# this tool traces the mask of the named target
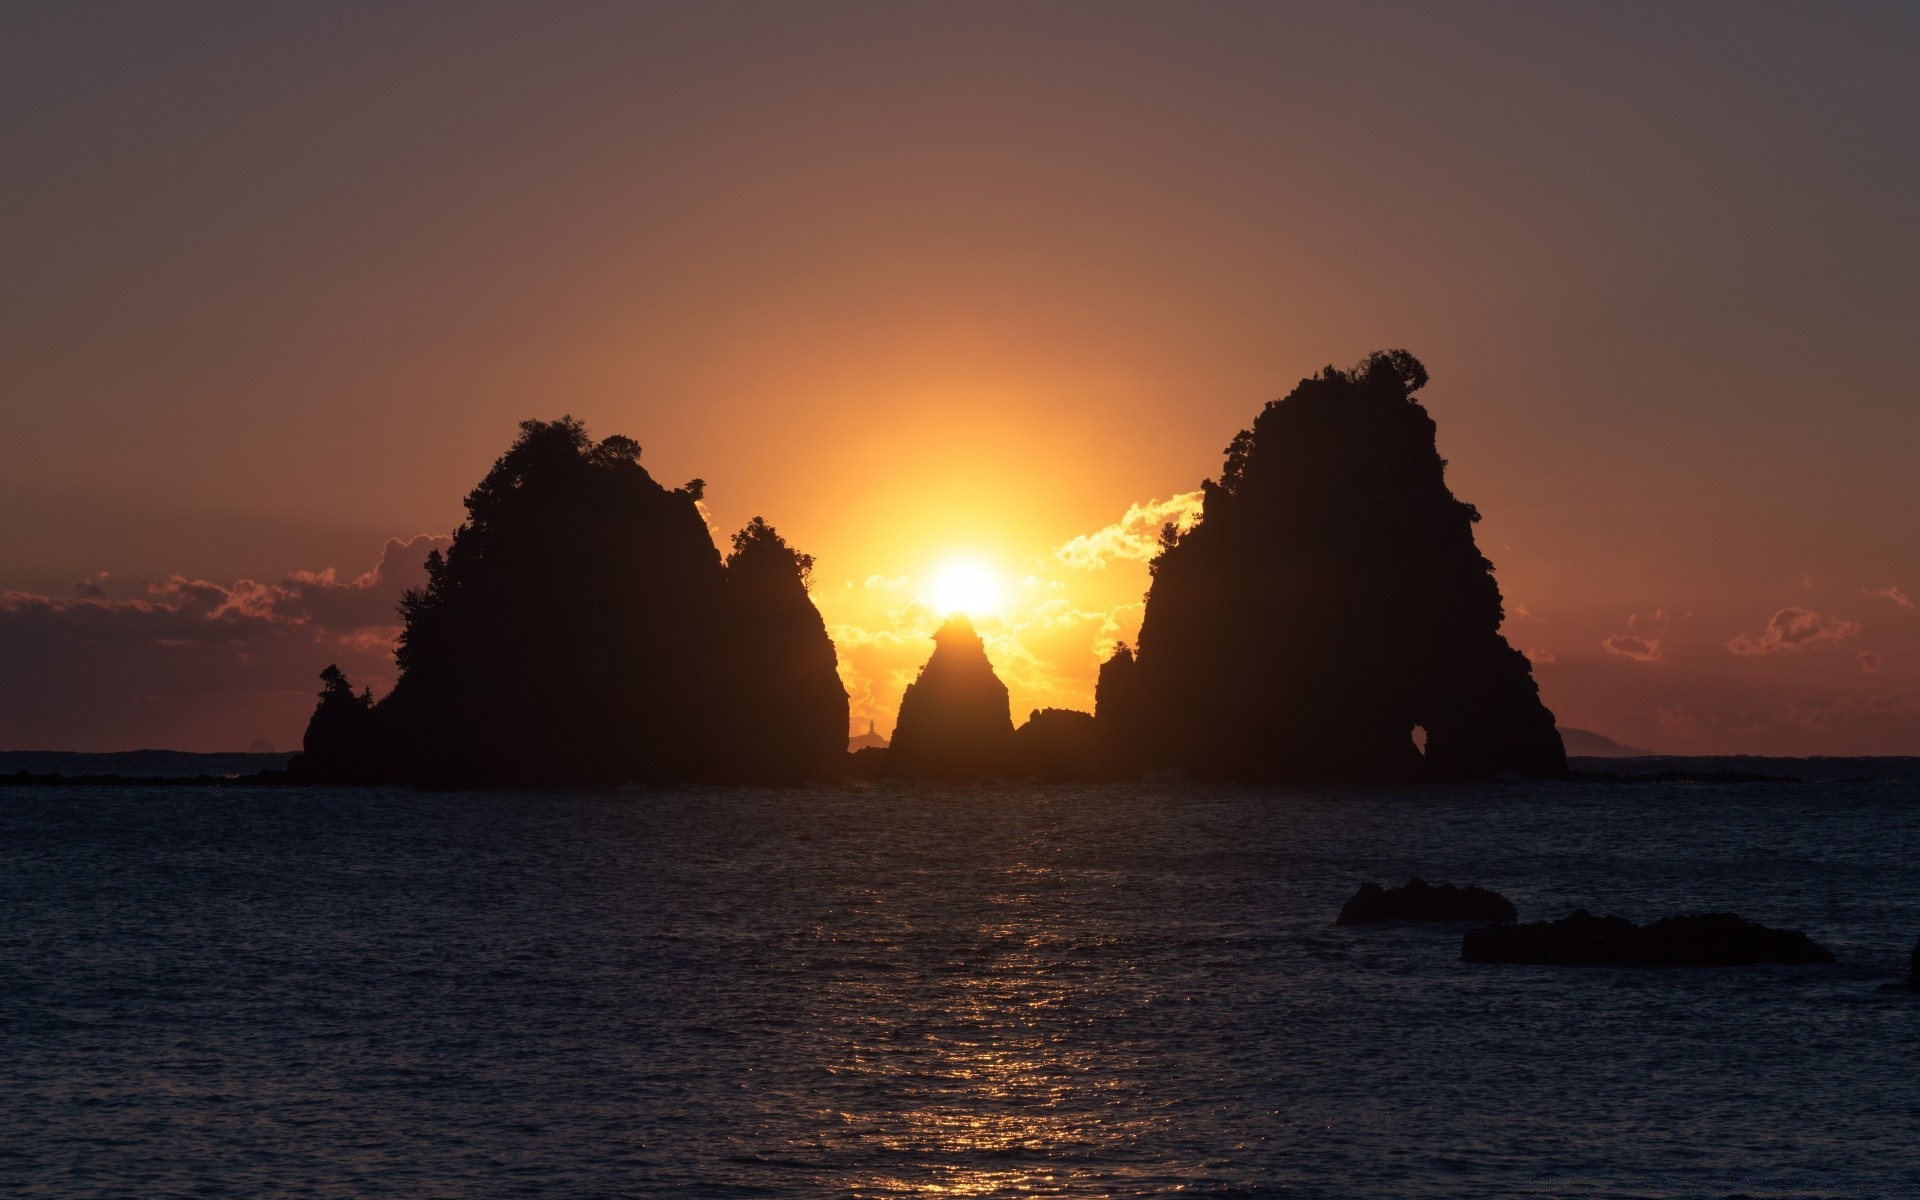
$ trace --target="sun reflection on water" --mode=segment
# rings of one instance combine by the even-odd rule
[[[893,979],[840,980],[837,1001],[861,1015],[837,1047],[841,1058],[829,1069],[857,1094],[882,1101],[836,1111],[837,1122],[860,1146],[855,1167],[831,1182],[832,1190],[845,1195],[1051,1195],[1071,1190],[1093,1170],[1111,1179],[1119,1152],[1144,1133],[1144,1074],[1129,1041],[1112,1027],[1124,1011],[1123,997],[1087,990],[1088,961],[1115,940],[1054,906],[1047,865],[1022,862],[1010,865],[974,900],[988,910],[970,927],[900,929],[901,937],[946,939],[936,969]]]

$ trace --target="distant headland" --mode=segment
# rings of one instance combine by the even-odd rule
[[[514,787],[676,782],[793,783],[858,774],[953,780],[1003,776],[1108,780],[1161,771],[1240,781],[1381,781],[1566,775],[1566,752],[1524,657],[1501,636],[1502,595],[1472,536],[1478,512],[1448,491],[1431,417],[1416,397],[1428,374],[1413,355],[1395,349],[1303,380],[1230,442],[1220,478],[1204,483],[1202,513],[1188,530],[1164,529],[1137,646],[1120,646],[1101,669],[1094,713],[1038,709],[1018,729],[980,637],[963,616],[949,621],[903,700],[891,744],[847,752],[848,698],[835,671],[834,644],[806,589],[813,562],[757,517],[720,554],[697,508],[703,481],[666,489],[640,465],[641,446],[622,435],[595,441],[577,420],[531,421],[466,500],[467,519],[402,603],[397,685],[379,702],[330,666],[291,776],[312,782]]]

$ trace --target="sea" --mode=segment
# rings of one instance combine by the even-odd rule
[[[1187,783],[473,792],[173,785],[0,786],[0,1193],[12,1197],[1478,1197],[1912,1197],[1920,1194],[1920,995],[1899,986],[1920,929],[1920,759],[1770,763],[1806,782],[1516,782],[1469,786],[1257,788]],[[1837,954],[1837,965],[1692,970],[1463,964],[1460,926],[1335,927],[1334,916],[1360,883],[1412,877],[1496,888],[1530,921],[1584,909],[1638,919],[1720,910],[1807,933]]]

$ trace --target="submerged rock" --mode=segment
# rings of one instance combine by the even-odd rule
[[[914,683],[903,694],[892,742],[887,750],[886,771],[895,776],[955,781],[1007,775],[1013,767],[1014,734],[1008,690],[992,669],[981,639],[965,616],[955,615],[934,635],[935,649]]]
[[[1365,883],[1342,909],[1335,923],[1339,925],[1371,924],[1393,921],[1436,922],[1471,921],[1512,922],[1517,919],[1516,909],[1507,899],[1495,892],[1475,886],[1459,887],[1449,882],[1434,886],[1414,876],[1402,887],[1387,889],[1374,882]]]
[[[1832,963],[1835,956],[1800,932],[1772,929],[1724,912],[1670,917],[1642,926],[1620,917],[1596,917],[1583,908],[1560,920],[1522,925],[1502,924],[1467,931],[1462,940],[1462,961],[1548,965],[1615,964],[1672,967],[1707,967],[1763,964]]]
[[[1719,966],[1764,963],[1801,964],[1835,962],[1835,955],[1799,931],[1772,929],[1726,912],[1662,918],[1641,928],[1635,942],[1632,962],[1656,966]]]
[[[1387,351],[1343,372],[1330,367],[1271,404],[1229,445],[1219,482],[1204,482],[1201,519],[1186,531],[1164,529],[1137,647],[1119,649],[1100,674],[1096,712],[1136,769],[1175,768],[1194,775],[1247,780],[1465,778],[1564,774],[1567,759],[1551,712],[1541,703],[1528,660],[1501,637],[1502,596],[1472,533],[1478,512],[1448,491],[1432,418],[1414,395],[1428,381],[1424,367],[1406,351]],[[1416,726],[1426,731],[1424,752],[1413,742]]]

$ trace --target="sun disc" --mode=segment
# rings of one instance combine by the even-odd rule
[[[999,590],[993,574],[979,563],[970,561],[948,563],[938,571],[933,582],[931,597],[934,606],[943,614],[961,614],[974,617],[993,611],[998,604]]]

